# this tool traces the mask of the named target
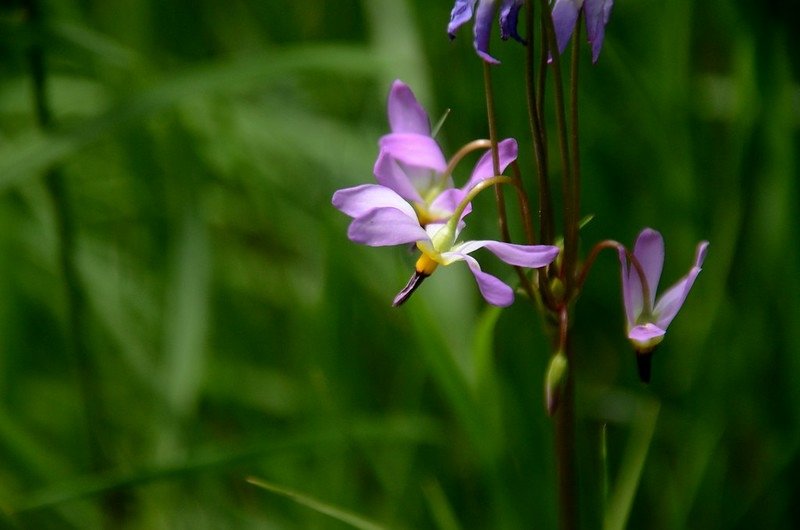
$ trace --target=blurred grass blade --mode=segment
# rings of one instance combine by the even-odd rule
[[[65,21],[61,21],[51,24],[50,31],[67,43],[89,52],[96,57],[103,60],[107,64],[123,68],[128,68],[136,66],[144,61],[143,57],[133,50],[121,44],[115,40],[82,24],[77,24]]]
[[[307,507],[322,514],[327,515],[360,530],[384,530],[386,527],[370,521],[364,517],[318,500],[304,494],[278,486],[272,484],[256,478],[248,477],[247,482],[261,488],[289,499],[299,504]]]
[[[473,343],[472,383],[474,387],[479,387],[482,380],[491,375],[493,371],[493,359],[494,347],[495,327],[501,313],[502,308],[495,306],[487,306],[482,312],[477,321],[473,338]]]
[[[438,530],[459,530],[461,529],[450,502],[448,500],[440,484],[437,480],[432,480],[423,485],[423,492],[428,505]]]
[[[206,364],[204,343],[208,325],[209,293],[211,277],[211,261],[209,243],[203,222],[194,214],[187,212],[179,237],[165,311],[165,380],[166,392],[171,410],[179,418],[183,418],[193,410]]]
[[[632,431],[620,467],[619,474],[609,501],[604,522],[604,530],[625,530],[633,502],[644,467],[646,458],[655,429],[660,407],[659,402],[642,399],[639,403],[634,417],[631,423]]]
[[[311,71],[327,72],[341,75],[367,77],[374,76],[381,62],[369,49],[362,46],[320,44],[298,46],[237,59],[206,64],[170,78],[138,93],[107,112],[68,131],[50,135],[36,134],[24,135],[6,143],[0,149],[0,190],[41,173],[45,169],[93,143],[112,135],[122,128],[193,97],[229,92],[240,93],[264,83],[285,80],[287,75],[298,72]]]
[[[139,469],[88,475],[21,495],[16,500],[0,499],[0,503],[8,513],[17,514],[50,508],[67,502],[100,496],[105,492],[135,487],[166,480],[182,478],[229,467],[246,462],[295,451],[306,451],[311,448],[340,446],[349,448],[354,440],[362,444],[399,444],[442,443],[443,435],[437,425],[429,418],[417,416],[382,417],[378,420],[368,418],[354,419],[344,427],[340,421],[323,430],[318,426],[274,439],[268,443],[262,441],[252,444],[241,444],[238,448],[224,452],[212,449],[193,456],[188,459]]]
[[[481,405],[476,399],[462,370],[460,370],[454,359],[454,355],[448,346],[442,332],[430,325],[437,320],[428,307],[418,300],[413,310],[406,313],[418,343],[418,350],[428,364],[431,374],[458,417],[462,427],[469,437],[472,447],[481,458],[484,464],[489,464],[493,459],[496,448],[493,437],[487,435],[486,423]]]

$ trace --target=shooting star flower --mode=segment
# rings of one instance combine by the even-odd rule
[[[633,256],[641,267],[629,266],[626,250],[621,248],[619,254],[621,265],[623,299],[626,315],[628,337],[636,350],[640,374],[643,380],[649,380],[650,368],[650,355],[655,347],[662,341],[668,327],[679,311],[700,271],[706,255],[708,242],[704,240],[698,244],[693,265],[688,274],[671,287],[656,300],[656,292],[663,267],[665,253],[663,238],[660,233],[647,227],[638,236],[634,246]]]

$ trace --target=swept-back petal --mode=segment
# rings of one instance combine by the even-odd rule
[[[552,15],[558,49],[559,53],[562,53],[574,31],[580,9],[584,0],[556,0],[552,10]]]
[[[656,319],[656,324],[661,328],[666,329],[674,318],[684,302],[694,282],[701,270],[707,252],[708,242],[704,241],[699,243],[696,251],[694,263],[688,274],[669,289],[663,293],[655,307],[654,312]]]
[[[455,246],[451,249],[452,253],[468,254],[480,248],[485,248],[494,254],[503,261],[512,265],[531,268],[539,268],[548,265],[555,259],[559,252],[559,248],[555,246],[543,245],[521,245],[490,240],[469,241]]]
[[[332,198],[332,204],[341,211],[351,217],[359,217],[377,208],[394,208],[411,217],[416,216],[412,206],[394,191],[384,186],[372,184],[367,184],[339,190],[335,192]]]
[[[446,167],[446,162],[440,147],[432,137],[420,134],[410,133],[392,133],[382,137],[378,142],[381,149],[399,161],[411,165],[431,169],[441,173]]]
[[[462,189],[468,191],[481,181],[490,178],[494,176],[492,156],[491,150],[488,150],[478,161],[473,170],[471,177]],[[499,168],[501,173],[517,158],[518,152],[518,146],[516,140],[512,138],[507,138],[498,143]]]
[[[456,0],[453,8],[451,12],[451,17],[447,29],[448,34],[451,39],[455,38],[455,33],[460,26],[469,21],[472,17],[477,0]]]
[[[517,29],[519,12],[523,4],[522,0],[503,0],[500,10],[499,15],[501,32],[500,33],[501,39],[506,40],[510,37],[525,45],[525,40],[519,35]]]
[[[613,0],[586,0],[585,5],[587,32],[588,40],[592,47],[592,56],[593,64],[597,62],[604,40],[605,27],[608,22],[613,4]]]
[[[464,255],[463,259],[466,262],[475,278],[481,293],[485,300],[489,303],[496,306],[505,307],[511,304],[514,298],[513,291],[509,286],[496,277],[492,275],[482,271],[478,263],[474,258]]]
[[[485,61],[491,64],[499,64],[499,61],[489,55],[488,51],[491,33],[492,22],[496,11],[496,0],[480,0],[475,14],[474,31],[474,47],[478,55]]]
[[[430,122],[427,114],[423,108],[419,103],[410,88],[400,80],[393,81],[389,94],[387,106],[389,124],[393,133],[413,133],[430,136],[431,132]]]
[[[411,201],[422,202],[422,198],[411,180],[404,167],[394,158],[382,149],[374,165],[374,174],[379,184],[393,190],[404,199]]]
[[[656,292],[662,271],[664,259],[664,243],[663,238],[659,232],[649,228],[645,228],[638,236],[635,243],[633,254],[641,265],[646,278],[650,296],[649,298],[650,310],[654,305]],[[642,290],[638,272],[632,265],[629,272],[631,281],[632,288]]]
[[[395,208],[378,208],[370,211],[365,215],[355,218],[348,228],[348,237],[354,242],[371,246],[388,246],[414,242],[428,239],[428,235],[420,225],[415,214],[410,215]]]

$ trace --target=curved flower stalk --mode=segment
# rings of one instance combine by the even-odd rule
[[[562,53],[574,31],[579,14],[582,8],[585,14],[588,40],[592,48],[592,60],[596,64],[603,44],[605,27],[609,19],[614,0],[556,0],[552,12],[557,44],[559,53]]]
[[[394,299],[393,305],[397,306],[405,302],[419,285],[441,265],[446,266],[459,261],[465,261],[477,281],[481,294],[491,305],[508,306],[513,302],[513,289],[496,277],[482,271],[479,264],[470,254],[484,247],[508,264],[531,268],[539,268],[550,264],[558,254],[558,247],[542,245],[520,245],[489,240],[455,242],[465,224],[460,220],[467,203],[473,197],[468,196],[459,204],[453,216],[445,223],[429,223],[423,228],[414,208],[396,194],[390,195],[391,190],[372,188],[376,199],[379,195],[383,205],[356,217],[349,227],[348,236],[352,241],[371,246],[388,246],[414,243],[422,253],[415,266],[415,271],[410,281]],[[351,196],[340,207],[344,212],[359,210],[365,206],[365,195],[358,195],[356,199]]]
[[[525,43],[518,33],[517,28],[518,15],[524,0],[456,0],[451,13],[451,18],[447,28],[448,36],[454,40],[456,31],[464,24],[474,17],[474,48],[481,59],[492,64],[499,64],[498,60],[492,57],[488,52],[492,23],[499,6],[500,37],[505,41],[510,37],[521,43]]]
[[[665,253],[663,238],[659,232],[646,227],[638,236],[634,245],[633,256],[641,266],[641,272],[644,276],[644,282],[637,268],[628,266],[626,249],[619,248],[619,256],[621,264],[623,299],[626,315],[628,337],[636,350],[639,364],[640,377],[645,381],[649,381],[650,365],[650,355],[654,349],[663,339],[667,329],[683,304],[695,280],[700,272],[707,252],[708,242],[704,240],[698,244],[693,265],[688,274],[662,294],[657,301],[655,295],[663,267]]]

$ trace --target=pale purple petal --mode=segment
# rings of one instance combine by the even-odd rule
[[[466,192],[455,188],[449,188],[440,193],[431,203],[428,209],[430,214],[436,218],[443,220],[451,216],[466,195]],[[461,215],[462,219],[472,211],[471,204],[468,204]]]
[[[663,238],[659,232],[649,228],[645,228],[639,235],[636,240],[633,253],[643,269],[649,290],[650,298],[649,296],[650,309],[654,308],[656,292],[662,271],[664,260],[664,243]],[[642,289],[638,272],[632,264],[629,272],[631,279],[631,287],[635,289]]]
[[[559,247],[544,245],[522,245],[489,240],[480,240],[476,241],[470,241],[457,245],[451,249],[450,253],[468,254],[480,248],[485,248],[494,254],[503,261],[512,265],[531,268],[539,268],[548,265],[555,259],[559,252]],[[446,258],[447,252],[441,255]]]
[[[467,191],[483,180],[490,178],[494,176],[492,156],[491,150],[488,150],[477,162],[470,178],[466,184],[462,189]],[[517,142],[512,138],[508,138],[498,143],[498,152],[500,167],[500,173],[503,173],[508,166],[517,158],[518,150]]]
[[[370,246],[388,246],[414,242],[428,239],[428,235],[420,225],[416,215],[410,216],[406,213],[394,208],[377,208],[360,217],[355,218],[348,228],[348,236],[352,241]]]
[[[438,172],[443,172],[446,167],[446,161],[439,146],[432,137],[413,133],[392,133],[382,137],[379,142],[380,149],[400,161],[415,166],[429,168]]]
[[[403,198],[409,201],[422,202],[422,198],[402,165],[390,155],[384,151],[381,151],[375,164],[374,169],[374,174],[379,184],[393,190]]]
[[[586,19],[588,40],[592,47],[592,56],[593,64],[597,62],[604,40],[605,27],[608,22],[613,4],[613,0],[586,0],[585,5]]]
[[[492,64],[499,64],[499,61],[489,55],[488,50],[493,20],[496,10],[496,3],[492,0],[481,0],[478,5],[475,15],[474,28],[474,47],[478,55],[486,62]]]
[[[552,10],[552,15],[557,44],[559,53],[562,53],[574,31],[580,9],[582,4],[582,0],[556,0]]]
[[[393,208],[399,210],[411,218],[416,216],[412,206],[394,191],[384,186],[372,184],[367,184],[339,190],[334,193],[332,203],[336,208],[351,217],[359,217],[377,208]]]
[[[525,45],[525,40],[519,35],[517,29],[519,12],[522,6],[522,0],[504,0],[501,6],[499,14],[501,32],[500,33],[501,39],[506,40],[510,37]]]
[[[451,39],[455,38],[455,33],[460,26],[467,22],[472,18],[475,4],[476,4],[477,0],[456,0],[453,8],[451,12],[451,16],[447,31]]]
[[[393,133],[413,133],[430,136],[431,132],[430,122],[427,114],[417,100],[410,88],[403,81],[395,80],[392,86],[389,94],[387,108],[390,127]]]
[[[634,290],[631,284],[630,274],[626,249],[624,247],[618,249],[620,262],[623,300],[628,326],[629,328],[635,325],[638,314],[641,310],[642,306],[642,295],[639,282],[636,279],[635,283],[638,288]]]
[[[694,264],[688,274],[669,289],[661,296],[654,310],[657,320],[656,324],[661,328],[666,329],[674,318],[684,302],[692,286],[700,271],[707,252],[708,242],[704,241],[697,245]]]
[[[651,323],[648,323],[643,325],[637,325],[630,330],[628,334],[628,338],[641,346],[653,346],[657,339],[664,336],[665,330]]]
[[[482,271],[478,263],[474,258],[464,255],[463,258],[469,267],[477,282],[480,292],[487,302],[493,305],[503,307],[510,305],[513,301],[514,297],[512,288],[496,277]]]

